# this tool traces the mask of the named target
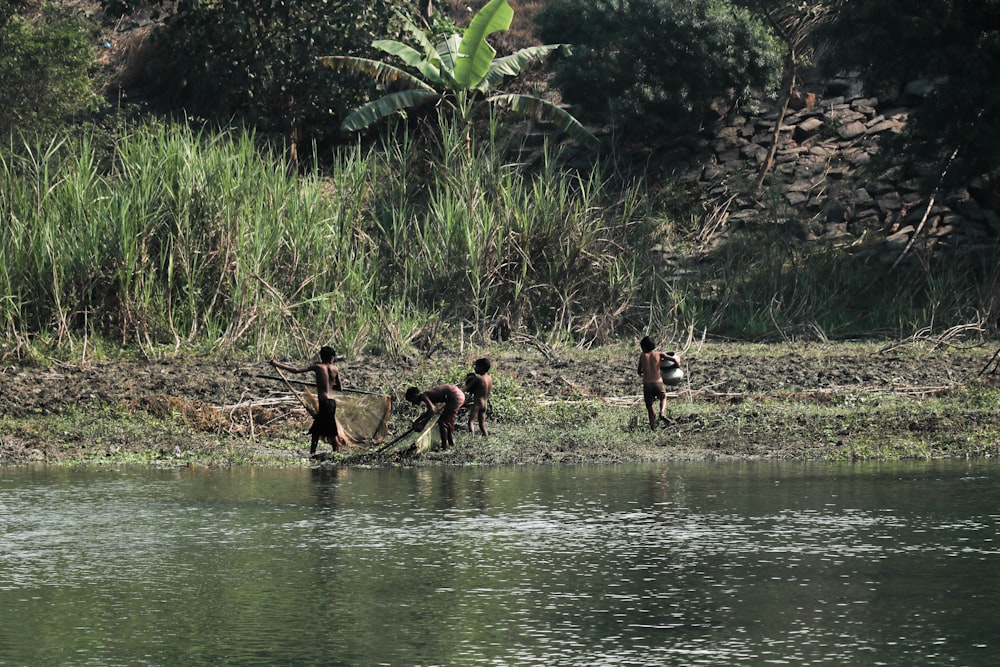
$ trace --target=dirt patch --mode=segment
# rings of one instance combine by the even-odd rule
[[[280,383],[258,376],[274,374],[266,363],[255,360],[229,361],[184,358],[160,361],[118,359],[82,364],[55,364],[44,366],[8,365],[0,369],[0,418],[23,425],[71,412],[92,412],[110,408],[140,417],[182,419],[194,432],[207,434],[203,447],[217,446],[220,439],[257,443],[263,452],[270,452],[268,440],[300,436],[307,422],[303,408]],[[880,347],[868,344],[779,345],[705,344],[685,353],[687,378],[676,394],[687,400],[727,404],[801,402],[829,403],[850,396],[901,394],[916,397],[940,397],[972,386],[995,387],[1000,384],[993,347],[935,350],[927,346]],[[596,398],[635,406],[640,390],[634,365],[637,351],[626,345],[588,351],[512,346],[485,352],[494,359],[494,375],[499,385],[538,402]],[[436,381],[458,381],[476,355],[453,353],[406,363],[371,358],[338,361],[347,386],[399,396],[409,384],[436,377]],[[52,444],[22,426],[0,434],[0,463],[9,464],[35,460],[56,461],[72,455],[75,449]],[[737,457],[752,455],[768,444],[722,430],[698,442],[696,447]],[[144,449],[156,447],[168,452],[179,446],[170,434],[150,433],[133,444],[128,436],[120,436],[114,447]],[[680,415],[673,429],[680,433],[704,433],[699,415]],[[937,422],[901,426],[917,430],[942,428]],[[557,446],[538,455],[551,460],[561,460]],[[785,424],[790,433],[802,424]],[[615,454],[632,460],[643,455]],[[489,457],[478,451],[479,461]],[[198,446],[187,439],[185,447]]]

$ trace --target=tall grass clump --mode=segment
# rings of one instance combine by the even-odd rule
[[[193,345],[273,346],[277,339],[300,341],[311,348],[317,339],[330,340],[348,335],[342,329],[362,306],[372,307],[375,289],[369,244],[355,233],[359,212],[326,195],[320,178],[291,178],[280,161],[263,158],[250,134],[238,132],[202,133],[177,125],[148,124],[120,138],[106,164],[88,139],[13,147],[0,158],[0,177],[5,195],[0,213],[11,229],[0,244],[5,296],[0,316],[10,334],[47,341],[57,346],[92,335],[146,347]]]
[[[505,158],[500,146],[492,140],[467,144],[464,135],[443,123],[439,141],[422,149],[413,143],[408,150],[386,150],[382,154],[398,163],[386,167],[385,174],[409,175],[409,181],[383,184],[383,192],[395,200],[381,207],[375,226],[379,238],[381,279],[391,293],[422,311],[466,322],[482,336],[504,337],[506,331],[517,330],[580,342],[601,342],[647,316],[648,295],[642,293],[651,265],[650,254],[641,249],[650,245],[658,230],[648,220],[638,185],[614,183],[597,167],[582,172],[560,169],[552,151],[547,151],[540,167],[529,171]]]
[[[909,336],[920,330],[939,331],[965,324],[980,335],[995,333],[995,321],[1000,308],[1000,266],[998,250],[965,253],[919,252],[896,267],[883,260],[884,250],[877,243],[846,248],[796,243],[776,230],[770,233],[735,235],[717,251],[702,270],[701,281],[705,289],[696,290],[695,318],[716,334],[742,339],[761,339],[887,337]]]
[[[908,335],[916,330],[976,322],[993,327],[1000,309],[1000,263],[995,253],[913,253],[912,260],[893,267],[867,245],[844,249],[792,242],[778,224],[733,234],[706,251],[641,184],[603,165],[571,169],[552,148],[530,167],[510,160],[494,129],[476,142],[444,122],[432,138],[417,139],[404,128],[374,147],[348,146],[303,176],[293,174],[249,133],[236,130],[213,131],[152,122],[128,130],[106,147],[86,136],[5,145],[0,152],[0,217],[7,231],[0,238],[0,323],[5,335],[0,357],[107,344],[140,348],[148,354],[184,347],[250,350],[262,354],[309,355],[323,342],[349,353],[407,354],[413,346],[427,354],[469,332],[483,340],[521,335],[588,346],[647,331],[661,338],[696,330],[743,339]],[[671,265],[663,264],[657,247],[670,249]]]
[[[650,271],[646,256],[631,247],[653,237],[635,187],[613,187],[598,169],[577,173],[558,169],[551,155],[532,173],[506,161],[494,142],[471,147],[460,133],[447,131],[439,142],[423,145],[405,135],[374,149],[356,147],[336,155],[329,166],[305,176],[291,176],[282,160],[269,157],[245,131],[196,131],[185,126],[148,123],[118,137],[110,151],[100,150],[86,137],[8,147],[0,157],[1,215],[11,228],[0,244],[4,296],[0,316],[9,338],[71,348],[91,337],[150,350],[166,347],[211,346],[308,353],[320,340],[350,351],[399,352],[418,338],[434,338],[444,322],[461,323],[476,335],[505,337],[515,330],[598,343],[631,322],[647,319],[648,297],[640,293]]]

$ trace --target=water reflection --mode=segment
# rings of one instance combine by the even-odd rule
[[[312,488],[315,494],[317,506],[323,509],[332,510],[336,508],[336,495],[337,483],[341,470],[337,468],[329,468],[323,467],[310,470]]]
[[[434,664],[659,665],[795,663],[985,664],[1000,643],[993,619],[1000,608],[1000,546],[996,544],[1000,479],[996,465],[956,463],[861,466],[763,463],[554,468],[377,470],[85,471],[3,470],[0,479],[0,610],[0,664]]]

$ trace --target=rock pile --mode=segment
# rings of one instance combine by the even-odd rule
[[[714,210],[722,219],[713,222],[716,229],[730,229],[761,222],[794,222],[800,225],[803,238],[811,240],[884,238],[886,259],[891,262],[912,240],[923,247],[979,248],[993,244],[1000,235],[1000,222],[994,193],[980,183],[939,195],[929,207],[929,199],[918,193],[916,182],[903,180],[893,170],[875,177],[861,170],[878,151],[878,138],[885,133],[900,132],[927,89],[913,83],[897,99],[885,100],[863,95],[853,82],[837,80],[800,97],[776,133],[777,110],[757,115],[738,114],[728,117],[673,160],[682,181],[721,204]],[[778,147],[759,194],[755,185],[775,139]]]

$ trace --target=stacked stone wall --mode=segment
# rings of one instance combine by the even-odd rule
[[[713,222],[714,229],[729,230],[767,222],[790,222],[800,230],[801,237],[807,241],[872,239],[883,242],[887,260],[910,245],[943,249],[961,247],[971,249],[994,244],[1000,235],[1000,216],[995,209],[995,194],[978,182],[937,195],[931,206],[929,197],[921,194],[915,181],[900,178],[896,169],[874,175],[865,169],[879,150],[879,138],[888,133],[900,133],[921,101],[920,86],[910,86],[905,94],[890,100],[863,95],[853,82],[832,82],[799,97],[795,110],[790,108],[776,136],[778,113],[773,109],[757,115],[733,113],[702,134],[693,147],[674,152],[672,172],[709,201],[725,201],[725,208],[705,206],[716,213],[724,209],[724,219]],[[775,137],[779,145],[760,191],[755,186]]]

